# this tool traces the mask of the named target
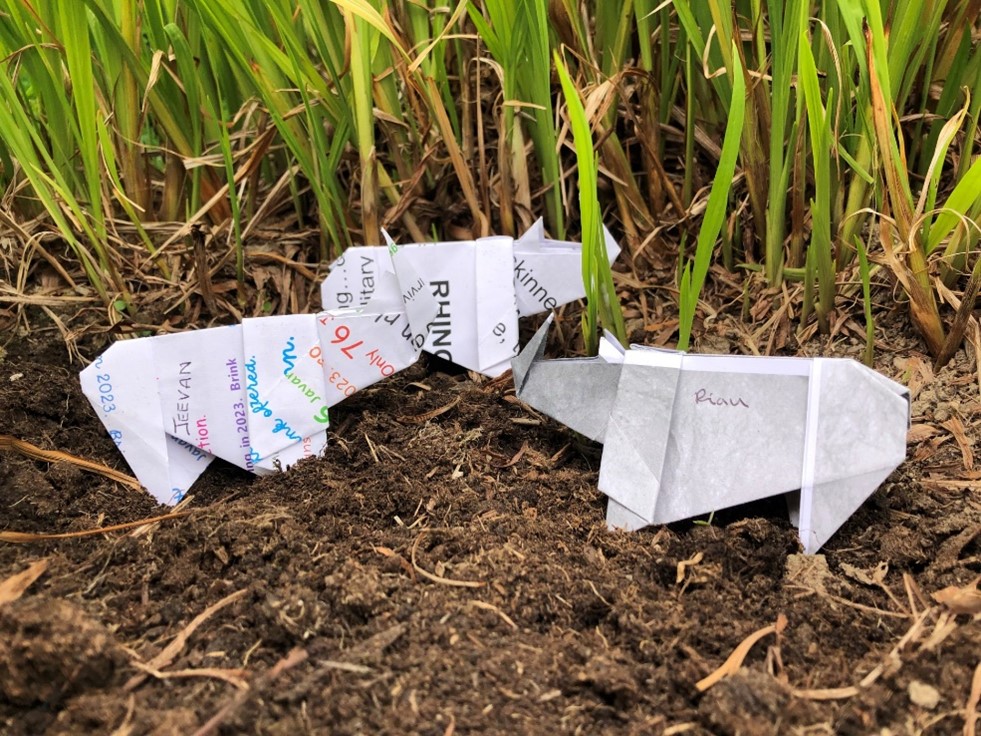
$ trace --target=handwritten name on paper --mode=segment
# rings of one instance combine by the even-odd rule
[[[748,408],[750,407],[742,397],[718,397],[709,392],[706,389],[702,388],[694,393],[694,399],[696,404],[702,404],[706,403],[712,406],[719,407]]]

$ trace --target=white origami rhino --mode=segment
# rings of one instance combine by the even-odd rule
[[[613,339],[603,338],[599,358],[542,360],[551,316],[512,364],[517,395],[522,401],[604,446],[597,487],[610,498],[606,519],[610,526],[631,530],[683,520],[766,497],[785,495],[805,553],[815,553],[905,459],[910,397],[905,387],[850,359],[699,355],[639,346],[624,351]]]

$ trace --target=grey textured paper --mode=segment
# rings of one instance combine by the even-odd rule
[[[610,498],[607,519],[610,526],[629,530],[686,519],[770,496],[785,495],[806,553],[816,552],[905,458],[905,438],[910,413],[906,388],[854,361],[844,359],[768,358],[745,356],[707,356],[635,347],[624,352],[606,344],[595,359],[542,360],[548,322],[513,363],[517,393],[524,402],[604,445],[598,486]]]
[[[602,442],[615,398],[621,366],[599,358],[587,360],[556,360],[537,363],[533,374],[529,376],[529,367],[543,354],[548,327],[552,320],[551,315],[524,350],[511,364],[519,396],[532,395],[539,398],[536,408],[590,439]],[[549,386],[563,386],[563,391],[551,391]]]

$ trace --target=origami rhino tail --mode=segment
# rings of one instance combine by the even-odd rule
[[[517,397],[537,410],[591,439],[602,443],[618,386],[621,365],[602,358],[542,360],[549,328],[553,318],[551,314],[522,352],[512,362]]]

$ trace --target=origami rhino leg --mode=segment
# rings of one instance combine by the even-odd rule
[[[610,498],[607,505],[606,521],[608,528],[612,530],[635,531],[650,525],[650,523],[642,517],[634,513],[624,506]]]
[[[894,468],[886,468],[859,475],[814,485],[808,514],[803,512],[800,517],[800,540],[806,554],[814,554],[829,540],[840,527],[889,476]]]
[[[520,399],[534,408],[592,440],[602,442],[605,436],[607,423],[616,395],[622,365],[608,363],[603,358],[541,361],[551,320],[551,316],[539,330],[519,356],[512,361],[517,394]]]
[[[906,390],[855,362],[816,359],[812,370],[808,414],[809,428],[800,498],[800,537],[806,553],[818,550],[906,458],[906,432],[909,408]]]

